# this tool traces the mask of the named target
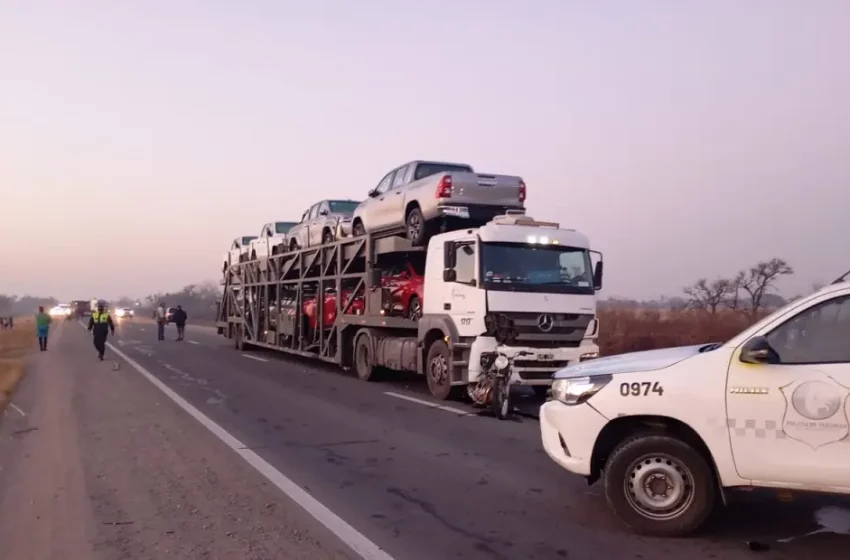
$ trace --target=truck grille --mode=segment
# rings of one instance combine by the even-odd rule
[[[504,312],[489,314],[485,321],[489,333],[493,334],[499,342],[540,348],[551,347],[578,347],[583,339],[589,324],[594,316],[589,314],[540,313],[533,312]]]

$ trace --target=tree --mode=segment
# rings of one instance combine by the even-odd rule
[[[778,258],[774,258],[767,261],[759,262],[747,271],[740,273],[742,280],[740,286],[749,296],[747,313],[754,317],[765,307],[765,295],[770,293],[775,287],[775,283],[781,276],[793,274],[793,269],[785,260]]]
[[[745,278],[745,274],[742,270],[736,276],[729,280],[729,293],[724,303],[730,310],[738,310],[741,305],[741,300],[740,296],[743,282]]]
[[[712,314],[716,313],[718,308],[725,302],[726,302],[733,291],[733,286],[731,281],[727,279],[718,278],[710,282],[704,278],[699,280],[691,286],[683,289],[684,293],[689,297],[689,306],[692,308],[707,311]]]

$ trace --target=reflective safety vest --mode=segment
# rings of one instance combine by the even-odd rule
[[[92,314],[92,318],[94,323],[108,323],[109,313],[107,312],[100,313],[96,311]]]

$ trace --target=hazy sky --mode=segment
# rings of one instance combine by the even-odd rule
[[[799,272],[781,287],[789,293],[808,289],[813,281],[830,280],[850,268],[845,232],[850,201],[850,4],[847,0],[570,1],[566,0],[154,1],[0,1],[0,292],[50,294],[61,298],[137,296],[219,276],[222,255],[235,235],[256,234],[267,220],[297,220],[308,204],[326,197],[361,198],[392,167],[415,158],[468,162],[480,171],[523,175],[527,182],[529,215],[585,231],[606,259],[606,295],[649,297],[673,293],[700,276],[727,275],[760,259],[784,256]]]

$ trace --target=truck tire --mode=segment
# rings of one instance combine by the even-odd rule
[[[415,246],[421,246],[425,244],[426,232],[426,223],[421,211],[418,207],[413,207],[408,213],[405,221],[406,235],[411,244]]]
[[[334,242],[334,236],[333,234],[330,230],[326,229],[323,233],[322,238],[322,244],[326,245]]]
[[[371,336],[366,332],[362,332],[357,337],[355,344],[355,350],[354,359],[355,371],[359,379],[365,381],[369,381],[373,379],[375,370],[374,361],[374,357]]]
[[[289,245],[290,252],[293,252],[298,250],[299,248],[297,240],[293,238],[290,242],[290,247]]]
[[[704,524],[714,509],[718,493],[713,471],[706,458],[689,444],[677,438],[663,435],[642,434],[628,439],[619,444],[608,460],[603,474],[604,490],[607,502],[621,520],[638,533],[646,535],[667,537],[684,536],[694,532]]]
[[[437,340],[431,344],[428,350],[426,368],[426,377],[429,390],[432,396],[441,400],[445,400],[449,397],[452,388],[451,384],[449,367],[451,360],[449,348],[443,340]]]
[[[353,237],[361,237],[366,235],[365,227],[362,222],[358,220],[354,223],[352,233]]]

